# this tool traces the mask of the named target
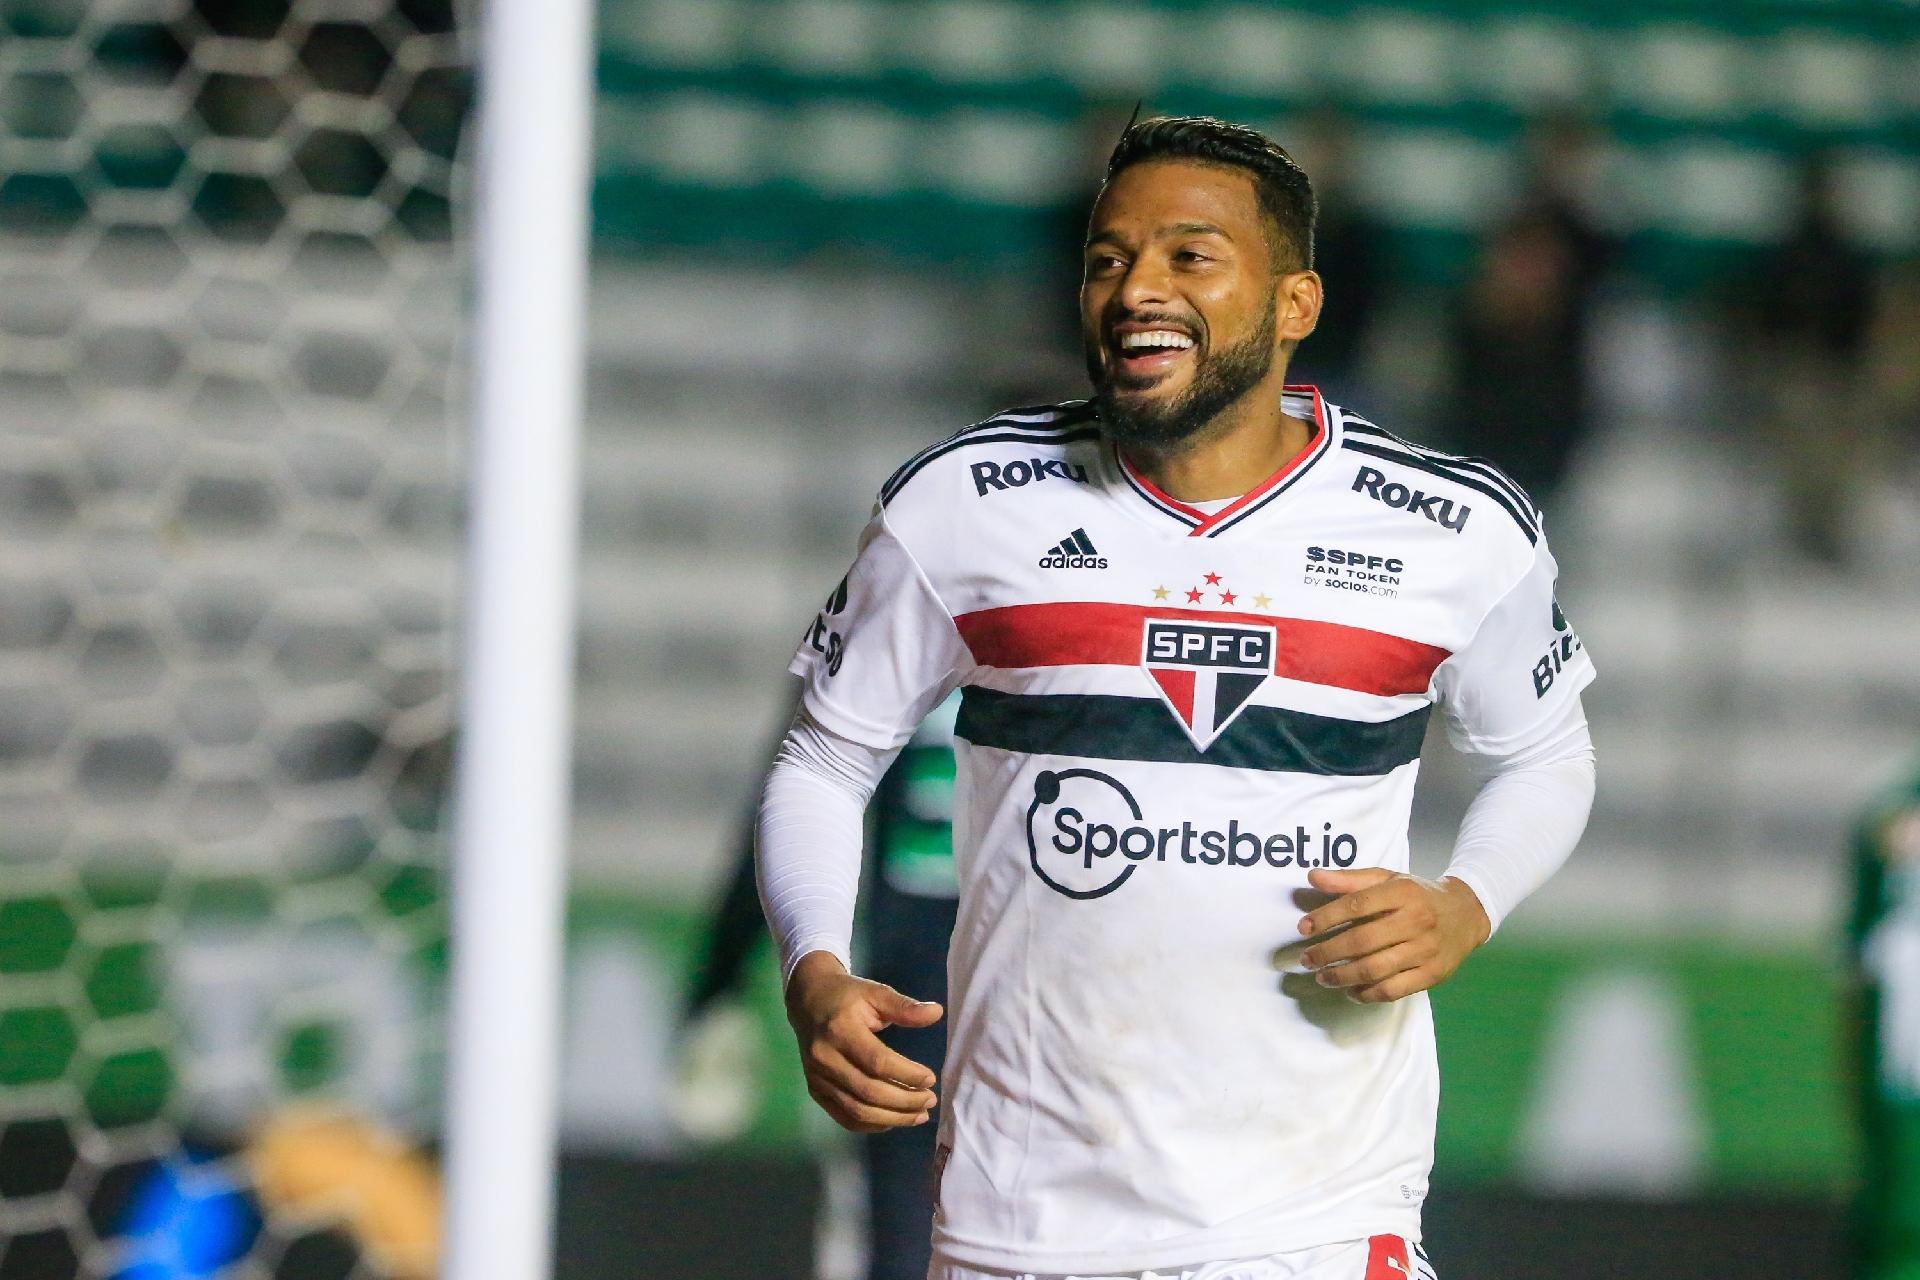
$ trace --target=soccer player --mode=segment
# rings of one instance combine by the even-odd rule
[[[1854,843],[1854,900],[1847,937],[1857,986],[1853,1032],[1858,1125],[1865,1157],[1864,1172],[1853,1207],[1853,1274],[1860,1280],[1920,1280],[1920,767],[1874,805],[1858,826]]]
[[[921,451],[886,481],[851,568],[805,636],[791,670],[803,678],[802,707],[767,778],[758,829],[761,895],[782,955],[787,1004],[811,1096],[843,1126],[862,1131],[940,1121],[933,1280],[1026,1276],[1401,1280],[1433,1274],[1418,1246],[1439,1091],[1427,997],[1573,849],[1592,803],[1594,762],[1579,695],[1593,668],[1558,604],[1539,511],[1498,468],[1411,445],[1284,376],[1320,311],[1310,182],[1282,149],[1257,132],[1206,118],[1160,118],[1131,125],[1117,144],[1089,225],[1081,308],[1092,400],[1001,414]],[[952,1010],[944,1081],[880,1045],[878,1028],[931,1025],[944,1010],[847,971],[863,806],[891,753],[952,689],[960,689],[954,846],[961,901],[949,959]],[[1433,707],[1486,775],[1442,879],[1409,875],[1408,815],[1425,727]]]
[[[947,947],[955,919],[957,887],[952,858],[953,730],[959,698],[952,695],[920,724],[879,783],[871,805],[872,829],[862,917],[865,936],[860,956],[867,978],[945,1000]],[[868,1208],[866,1280],[921,1280],[928,1270],[936,1135],[928,1128],[909,1126],[862,1134],[858,1140]],[[746,963],[766,932],[756,891],[752,835],[748,829],[696,962],[682,1024],[690,1028],[714,1005],[737,992],[746,979]],[[945,1057],[945,1028],[938,1025],[892,1027],[879,1033],[886,1046],[938,1072]]]

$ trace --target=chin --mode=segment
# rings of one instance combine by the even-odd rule
[[[1111,376],[1108,381],[1109,394],[1116,397],[1124,397],[1137,403],[1149,403],[1157,401],[1171,402],[1185,391],[1187,383],[1178,371],[1170,371],[1155,376],[1144,382],[1134,382],[1121,375]]]

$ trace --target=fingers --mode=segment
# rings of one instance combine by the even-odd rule
[[[836,1123],[849,1130],[864,1133],[874,1133],[894,1128],[909,1127],[927,1122],[932,1117],[928,1110],[910,1114],[891,1110],[860,1101],[831,1081],[809,1072],[807,1076],[808,1093]]]
[[[1410,970],[1418,969],[1434,959],[1437,949],[1430,939],[1421,938],[1400,943],[1356,959],[1322,968],[1316,973],[1316,979],[1323,986],[1351,989],[1381,985]]]
[[[1428,964],[1405,970],[1373,985],[1350,990],[1350,998],[1360,1003],[1387,1003],[1433,987],[1445,977]]]
[[[1348,870],[1332,869],[1317,869],[1309,872],[1308,880],[1313,887],[1324,892],[1344,894],[1374,886],[1392,878],[1393,873],[1385,868],[1374,867]]]
[[[1314,872],[1316,888],[1343,894],[1300,920],[1301,933],[1320,937],[1341,926],[1350,926],[1319,941],[1301,955],[1322,985],[1347,991],[1354,1000],[1365,1003],[1388,1002],[1437,985],[1458,963],[1457,956],[1450,959],[1434,902],[1419,880],[1377,869],[1360,872]]]
[[[811,955],[795,971],[787,993],[788,1017],[796,1032],[809,1093],[841,1126],[864,1133],[926,1122],[935,1103],[935,1073],[886,1047],[875,1033],[891,1023],[924,1026],[938,1020],[943,1011],[937,1003],[914,1001],[886,986],[848,975],[836,965],[802,973]]]
[[[824,1040],[816,1040],[809,1050],[809,1069],[818,1072],[860,1102],[894,1111],[918,1113],[930,1109],[936,1099],[930,1090],[906,1087],[892,1080],[871,1074],[854,1063],[839,1048]]]
[[[1302,917],[1298,928],[1303,935],[1316,936],[1336,927],[1377,914],[1386,908],[1378,888],[1346,893]]]
[[[1428,928],[1433,922],[1432,910],[1413,878],[1377,869],[1352,872],[1311,872],[1311,876],[1342,877],[1365,877],[1367,882],[1363,888],[1356,880],[1351,888],[1335,890],[1330,883],[1315,886],[1343,894],[1301,918],[1299,929],[1304,936],[1316,936],[1340,925],[1404,908],[1420,913],[1421,918],[1413,922],[1413,928]]]
[[[916,1027],[928,1026],[937,1021],[944,1011],[938,1003],[914,1000],[887,986],[874,983],[868,993],[869,999],[876,1012],[888,1023]]]
[[[1347,930],[1322,939],[1300,955],[1300,963],[1310,970],[1317,970],[1336,963],[1353,960],[1411,940],[1416,934],[1407,921],[1405,912],[1395,912],[1389,915],[1358,924]]]
[[[932,1089],[936,1082],[935,1074],[928,1068],[909,1059],[888,1047],[869,1031],[837,1045],[849,1060],[868,1076],[898,1084],[912,1090],[925,1091]]]
[[[938,1100],[931,1091],[935,1073],[886,1047],[851,1008],[824,1026],[807,1044],[802,1054],[810,1094],[841,1126],[861,1133],[925,1123]]]

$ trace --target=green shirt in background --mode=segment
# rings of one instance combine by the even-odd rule
[[[875,847],[883,880],[894,891],[918,897],[957,899],[958,889],[952,850],[952,821],[956,771],[953,736],[960,698],[957,691],[929,714],[902,751],[882,789],[876,809]]]
[[[1856,1205],[1855,1270],[1860,1280],[1920,1280],[1920,772],[1919,768],[1871,809],[1858,828],[1854,850],[1855,893],[1848,940],[1861,987],[1858,1076],[1865,1157],[1864,1179]]]

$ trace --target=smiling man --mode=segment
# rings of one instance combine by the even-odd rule
[[[940,1119],[934,1280],[1064,1276],[1348,1280],[1432,1276],[1419,1242],[1439,1087],[1427,989],[1447,977],[1573,849],[1591,806],[1595,765],[1579,696],[1593,669],[1558,604],[1539,510],[1497,467],[1409,444],[1284,377],[1293,349],[1313,331],[1323,294],[1312,264],[1313,196],[1306,174],[1262,134],[1207,118],[1158,119],[1130,126],[1117,146],[1088,230],[1081,307],[1093,399],[1001,414],[921,451],[886,482],[856,559],[801,643],[802,709],[768,778],[759,825],[761,895],[783,955],[787,1002],[811,1096],[843,1126],[868,1132]],[[944,1011],[853,975],[849,951],[865,803],[888,761],[925,713],[959,687],[954,843],[961,898],[949,963],[953,1006],[945,1080],[883,1047],[877,1029],[933,1024]],[[1486,777],[1439,880],[1410,875],[1408,816],[1426,723],[1434,708]]]

